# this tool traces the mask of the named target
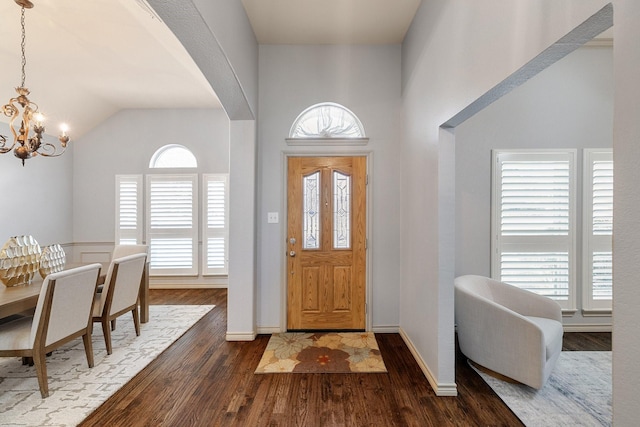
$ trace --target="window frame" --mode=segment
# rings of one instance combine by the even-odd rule
[[[491,205],[491,276],[502,281],[501,266],[501,255],[506,247],[515,248],[525,252],[557,252],[566,249],[568,256],[568,283],[567,287],[568,295],[566,299],[556,299],[564,311],[575,311],[577,304],[576,256],[577,246],[577,216],[576,167],[577,149],[540,150],[532,149],[511,149],[507,150],[495,149],[492,152]],[[528,161],[542,160],[563,161],[568,161],[569,171],[569,210],[568,214],[569,228],[566,236],[502,236],[501,229],[501,170],[501,159],[524,159]]]
[[[202,174],[202,219],[201,223],[202,231],[202,249],[201,258],[202,272],[203,276],[213,276],[228,275],[229,222],[229,174]],[[209,207],[210,201],[208,195],[209,182],[223,182],[224,194],[224,226],[221,228],[209,228]],[[224,267],[220,268],[211,267],[208,262],[209,252],[208,240],[213,237],[223,237],[224,241]]]
[[[289,132],[289,136],[285,140],[288,145],[297,146],[303,146],[307,145],[312,146],[320,145],[329,146],[351,146],[364,145],[368,144],[369,139],[366,135],[364,127],[359,118],[350,110],[343,105],[332,102],[321,102],[308,107],[297,116],[292,125]],[[357,136],[350,136],[341,134],[325,135],[318,133],[303,135],[298,135],[299,124],[303,122],[309,116],[322,109],[330,109],[333,111],[340,111],[342,114],[351,119],[351,125],[358,129]]]
[[[158,174],[147,174],[145,182],[145,200],[146,204],[145,215],[145,227],[150,256],[150,275],[159,276],[197,276],[199,268],[198,261],[198,229],[199,225],[198,206],[198,174],[169,174],[162,173]],[[191,182],[191,227],[183,229],[181,228],[165,229],[162,231],[152,228],[152,200],[151,186],[154,182],[169,181],[181,180]],[[153,242],[155,236],[176,237],[191,238],[191,266],[187,268],[174,267],[172,268],[164,268],[154,267],[153,250],[154,252]]]
[[[141,244],[144,240],[144,232],[143,187],[142,183],[143,179],[143,175],[138,174],[134,175],[115,175],[116,184],[115,193],[115,244]],[[121,228],[121,222],[120,213],[122,201],[122,183],[133,183],[136,188],[136,198],[135,202],[136,206],[136,227],[133,229]],[[123,239],[129,240],[130,242],[123,241]]]
[[[149,161],[149,169],[172,169],[176,168],[193,169],[198,167],[197,159],[190,149],[180,144],[167,144],[156,150]],[[193,164],[184,164],[176,163],[163,165],[157,164],[162,161],[169,152],[176,149],[182,152],[183,156],[189,159],[187,160]]]
[[[607,235],[593,235],[593,198],[594,194],[593,181],[593,169],[595,161],[608,161],[613,162],[613,149],[592,148],[594,149],[584,149],[583,156],[583,210],[582,251],[583,315],[610,315],[612,308],[612,299],[593,299],[593,251],[607,251],[612,253],[612,233]],[[613,191],[613,183],[610,190]]]

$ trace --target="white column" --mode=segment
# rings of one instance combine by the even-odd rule
[[[230,149],[229,216],[230,220],[229,239],[229,275],[227,309],[227,341],[249,341],[256,338],[256,243],[257,239],[256,228],[256,122],[252,120],[230,120]]]
[[[438,298],[438,365],[437,369],[438,381],[436,392],[437,396],[457,396],[457,386],[455,382],[455,339],[454,298],[455,258],[455,137],[453,130],[441,127],[439,131],[438,164],[438,294],[433,297]]]

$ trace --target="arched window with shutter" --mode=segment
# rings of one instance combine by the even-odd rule
[[[151,158],[149,168],[197,168],[197,160],[193,153],[187,148],[178,144],[169,144],[158,149]]]
[[[325,102],[310,106],[297,116],[291,128],[286,142],[293,145],[316,144],[361,145],[368,142],[363,125],[356,115],[347,108],[339,104],[330,102]]]

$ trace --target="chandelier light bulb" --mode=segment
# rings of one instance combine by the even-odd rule
[[[45,118],[43,114],[38,112],[36,113],[35,113],[33,117],[36,123],[36,126],[43,126],[43,125]]]

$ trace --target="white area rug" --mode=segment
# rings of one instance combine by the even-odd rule
[[[202,306],[188,305],[171,305],[159,306],[151,305],[150,310],[150,321],[141,325],[141,335],[136,337],[131,316],[124,315],[118,319],[116,329],[112,334],[113,353],[107,356],[101,326],[96,324],[93,331],[94,367],[88,368],[82,340],[75,340],[55,351],[47,360],[50,396],[42,400],[34,367],[22,366],[20,358],[0,358],[0,426],[75,426],[153,360],[215,306],[211,305]]]
[[[476,370],[489,385],[519,418],[527,427],[578,426],[612,426],[612,389],[611,352],[597,352],[568,351],[562,352],[555,369],[548,381],[540,391],[524,385],[505,382],[480,371]]]

